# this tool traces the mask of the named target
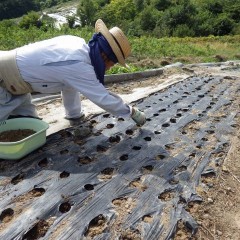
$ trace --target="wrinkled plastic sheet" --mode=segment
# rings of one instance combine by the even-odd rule
[[[195,234],[198,227],[195,220],[188,211],[187,204],[202,201],[196,190],[199,185],[205,188],[211,187],[208,182],[202,179],[216,176],[230,147],[230,136],[235,131],[236,125],[234,120],[238,110],[234,108],[235,95],[239,94],[240,88],[239,80],[229,78],[205,76],[194,76],[134,103],[138,107],[146,112],[147,122],[142,128],[137,127],[133,121],[115,117],[107,113],[95,116],[79,126],[60,131],[49,136],[44,146],[19,161],[0,161],[0,239],[101,239],[170,239],[174,237],[178,227],[178,222],[182,221],[190,233]]]

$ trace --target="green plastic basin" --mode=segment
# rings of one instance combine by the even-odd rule
[[[46,143],[46,131],[49,127],[48,123],[45,122],[41,120],[32,118],[18,118],[14,119],[10,119],[5,121],[0,122],[0,133],[6,131],[11,130],[26,129],[30,129],[35,131],[36,133],[33,134],[19,141],[13,142],[0,142],[0,159],[15,160],[17,160],[25,156],[34,150],[38,148]]]

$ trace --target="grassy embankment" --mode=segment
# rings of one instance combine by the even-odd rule
[[[114,67],[109,73],[117,73],[129,71],[138,71],[144,69],[160,67],[169,63],[180,62],[185,63],[216,62],[240,59],[240,35],[233,36],[228,36],[216,37],[212,36],[208,37],[194,38],[187,37],[183,38],[160,38],[160,39],[144,36],[139,38],[135,37],[129,37],[132,47],[132,53],[128,61],[130,68],[129,70],[124,69],[118,66]],[[83,37],[87,41],[91,38],[93,29],[71,29],[64,27],[60,30],[53,29],[51,28],[45,31],[34,28],[27,30],[20,29],[16,26],[7,26],[0,23],[0,50],[6,50],[11,49],[33,42],[65,34],[70,34]]]
[[[148,37],[134,38],[130,38],[131,43],[132,47],[132,57],[128,60],[138,67],[155,68],[171,63],[180,62],[187,64],[188,63],[220,62],[223,61],[236,60],[240,60],[240,35],[236,35],[234,36],[228,36],[216,37],[212,36],[208,37],[194,38],[187,37],[183,38],[162,38],[160,39]]]

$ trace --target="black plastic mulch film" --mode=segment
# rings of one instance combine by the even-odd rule
[[[197,193],[196,187],[200,185],[204,188],[210,187],[211,181],[205,180],[216,175],[230,147],[230,133],[236,130],[235,118],[237,113],[233,106],[236,94],[240,91],[239,81],[229,78],[205,76],[195,76],[173,85],[166,89],[155,93],[141,100],[133,103],[146,113],[147,123],[141,128],[136,127],[133,121],[115,117],[107,113],[96,116],[79,126],[63,130],[48,137],[46,145],[19,161],[0,161],[0,239],[57,239],[61,240],[80,239],[173,239],[179,222],[182,221],[190,233],[195,234],[198,225],[187,209],[188,203],[201,202],[202,198]],[[77,133],[86,128],[92,131],[86,138],[79,137]]]

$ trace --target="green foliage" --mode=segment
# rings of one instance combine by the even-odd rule
[[[33,27],[38,27],[43,32],[54,32],[54,22],[44,18],[39,22],[36,11],[69,1],[78,2],[77,16],[67,16],[68,23],[62,27],[61,32],[68,33],[74,26],[75,18],[80,18],[81,28],[83,29],[88,27],[93,28],[97,19],[101,18],[109,28],[114,26],[118,26],[129,36],[141,37],[142,36],[150,36],[159,38],[170,37],[199,37],[212,35],[217,36],[221,36],[240,33],[240,0],[45,0],[2,0],[0,3],[0,19],[14,18],[18,16],[22,16],[19,21],[19,26],[25,29],[29,29]],[[12,26],[10,22],[4,24],[10,24],[9,29]]]
[[[196,56],[203,57],[210,56],[219,52],[222,48],[222,44],[224,42],[225,48],[234,49],[235,52],[239,52],[240,48],[240,35],[236,36],[216,37],[192,38],[188,37],[182,38],[160,38],[162,39],[151,37],[147,37],[143,36],[139,38],[131,38],[132,53],[135,58],[144,58],[148,57],[151,58],[170,57],[179,57]],[[233,57],[233,52],[231,54]]]
[[[212,34],[213,32],[213,27],[212,23],[214,22],[215,17],[208,11],[203,11],[205,12],[200,12],[196,15],[195,20],[194,26],[195,32],[195,36],[207,36]]]
[[[37,1],[31,0],[2,0],[0,3],[0,10],[1,8],[0,15],[0,20],[7,19],[15,18],[21,16],[25,14],[29,11],[33,10],[38,10],[40,9],[40,5]]]
[[[144,8],[144,0],[134,0],[135,8],[136,6],[136,11],[141,12]]]
[[[110,3],[110,0],[95,0],[95,1],[100,8],[105,6],[105,5]]]
[[[192,37],[195,36],[195,32],[186,24],[179,24],[181,25],[177,25],[176,28],[173,29],[172,36],[175,37],[175,36],[178,37],[183,37],[188,36]]]
[[[1,0],[0,3],[0,21],[4,19],[10,19],[20,17],[26,14],[31,11],[38,11],[42,9],[51,7],[64,2],[71,1],[73,0]]]
[[[150,7],[146,7],[140,14],[139,16],[140,22],[140,26],[142,30],[147,31],[151,31],[155,28],[158,17],[158,11]],[[156,11],[153,11],[154,10]]]
[[[171,6],[173,4],[171,0],[152,0],[151,3],[151,5],[155,8],[160,11],[164,11],[165,10]]]
[[[39,25],[39,21],[40,15],[37,13],[32,11],[30,12],[26,15],[25,14],[19,23],[19,27],[22,28],[28,29],[32,26],[38,27]]]
[[[81,4],[87,5],[89,7],[82,10],[80,16],[83,20],[83,26],[94,26],[94,23],[97,18],[102,18],[108,26],[118,25],[126,32],[135,36],[147,35],[151,34],[157,37],[174,36],[184,37],[185,36],[199,36],[218,35],[233,34],[238,31],[239,27],[240,11],[240,0],[172,0],[112,0],[108,1],[100,0],[96,1],[90,0],[81,0]]]
[[[10,29],[11,27],[14,28],[14,26],[17,26],[16,22],[12,20],[4,20],[0,22],[1,23],[0,27],[1,25],[2,29]]]
[[[71,28],[73,28],[75,23],[76,17],[75,15],[71,16],[67,16],[68,27]]]
[[[58,4],[59,2],[60,4],[60,1],[54,0],[44,0],[46,1],[41,1],[40,4],[42,9],[45,8],[49,8]]]
[[[165,21],[167,25],[168,26],[172,29],[176,27],[177,25],[186,24],[190,25],[193,21],[193,17],[196,13],[196,9],[195,6],[186,1],[184,4],[173,6],[166,10],[163,19],[163,21]]]
[[[240,1],[231,0],[227,0],[228,4],[227,3],[224,7],[224,11],[229,14],[229,15],[234,21],[239,23],[240,21]]]
[[[205,5],[204,8],[213,14],[217,15],[218,14],[222,13],[223,11],[224,4],[224,0],[217,1],[215,0],[207,0],[209,1],[205,1]]]
[[[215,20],[213,24],[213,34],[217,36],[222,36],[230,34],[234,27],[234,23],[233,20],[228,17],[227,14],[223,13],[221,14],[219,14],[217,18]]]
[[[228,60],[238,59],[239,55],[236,54],[240,52],[240,35],[230,36],[215,36],[195,38],[187,37],[169,37],[158,38],[150,36],[145,36],[143,35],[138,37],[128,37],[132,47],[132,53],[129,61],[132,59],[137,59],[140,61],[143,59],[150,59],[158,61],[166,58],[171,59],[171,63],[179,61],[186,63],[193,62],[197,62],[216,61],[215,55],[227,56]],[[0,22],[0,50],[7,50],[15,48],[34,42],[65,34],[69,34],[82,37],[87,43],[92,36],[94,29],[93,27],[82,27],[78,29],[72,29],[67,25],[59,29],[46,25],[39,28],[30,23],[29,28],[20,28],[13,20],[5,20]],[[145,64],[146,68],[135,62],[133,65],[130,61],[128,69],[124,68],[117,64],[110,70],[109,70],[107,74],[113,74],[117,73],[141,71],[147,68],[152,68],[154,64]],[[178,31],[181,32],[186,31],[190,31],[187,26],[179,25]],[[219,17],[225,19],[226,15],[222,17],[220,13]],[[180,36],[180,33],[175,34]]]
[[[77,10],[77,15],[79,16],[81,24],[83,27],[88,26],[93,26],[95,22],[95,15],[97,10],[97,6],[94,0],[90,0],[86,1],[87,0],[81,0]]]
[[[136,66],[132,64],[129,64],[127,68],[124,67],[118,64],[115,65],[105,73],[108,75],[113,74],[131,73],[132,72],[143,71],[147,69],[145,66],[145,68]]]
[[[5,20],[0,22],[0,50],[7,50],[12,49],[34,42],[50,38],[61,35],[68,34],[82,37],[83,38],[87,41],[91,38],[93,32],[93,28],[71,29],[67,26],[60,29],[53,28],[52,26],[44,26],[40,28],[38,28],[34,26],[30,26],[30,28],[29,29],[21,28],[16,24],[15,23],[10,21],[11,20]]]
[[[109,4],[106,4],[101,10],[100,9],[96,15],[96,18],[100,18],[103,19],[108,26],[112,26],[116,25],[120,26],[124,24],[123,23],[127,22],[131,22],[134,18],[136,14],[136,9],[133,1],[131,0],[111,0]]]

